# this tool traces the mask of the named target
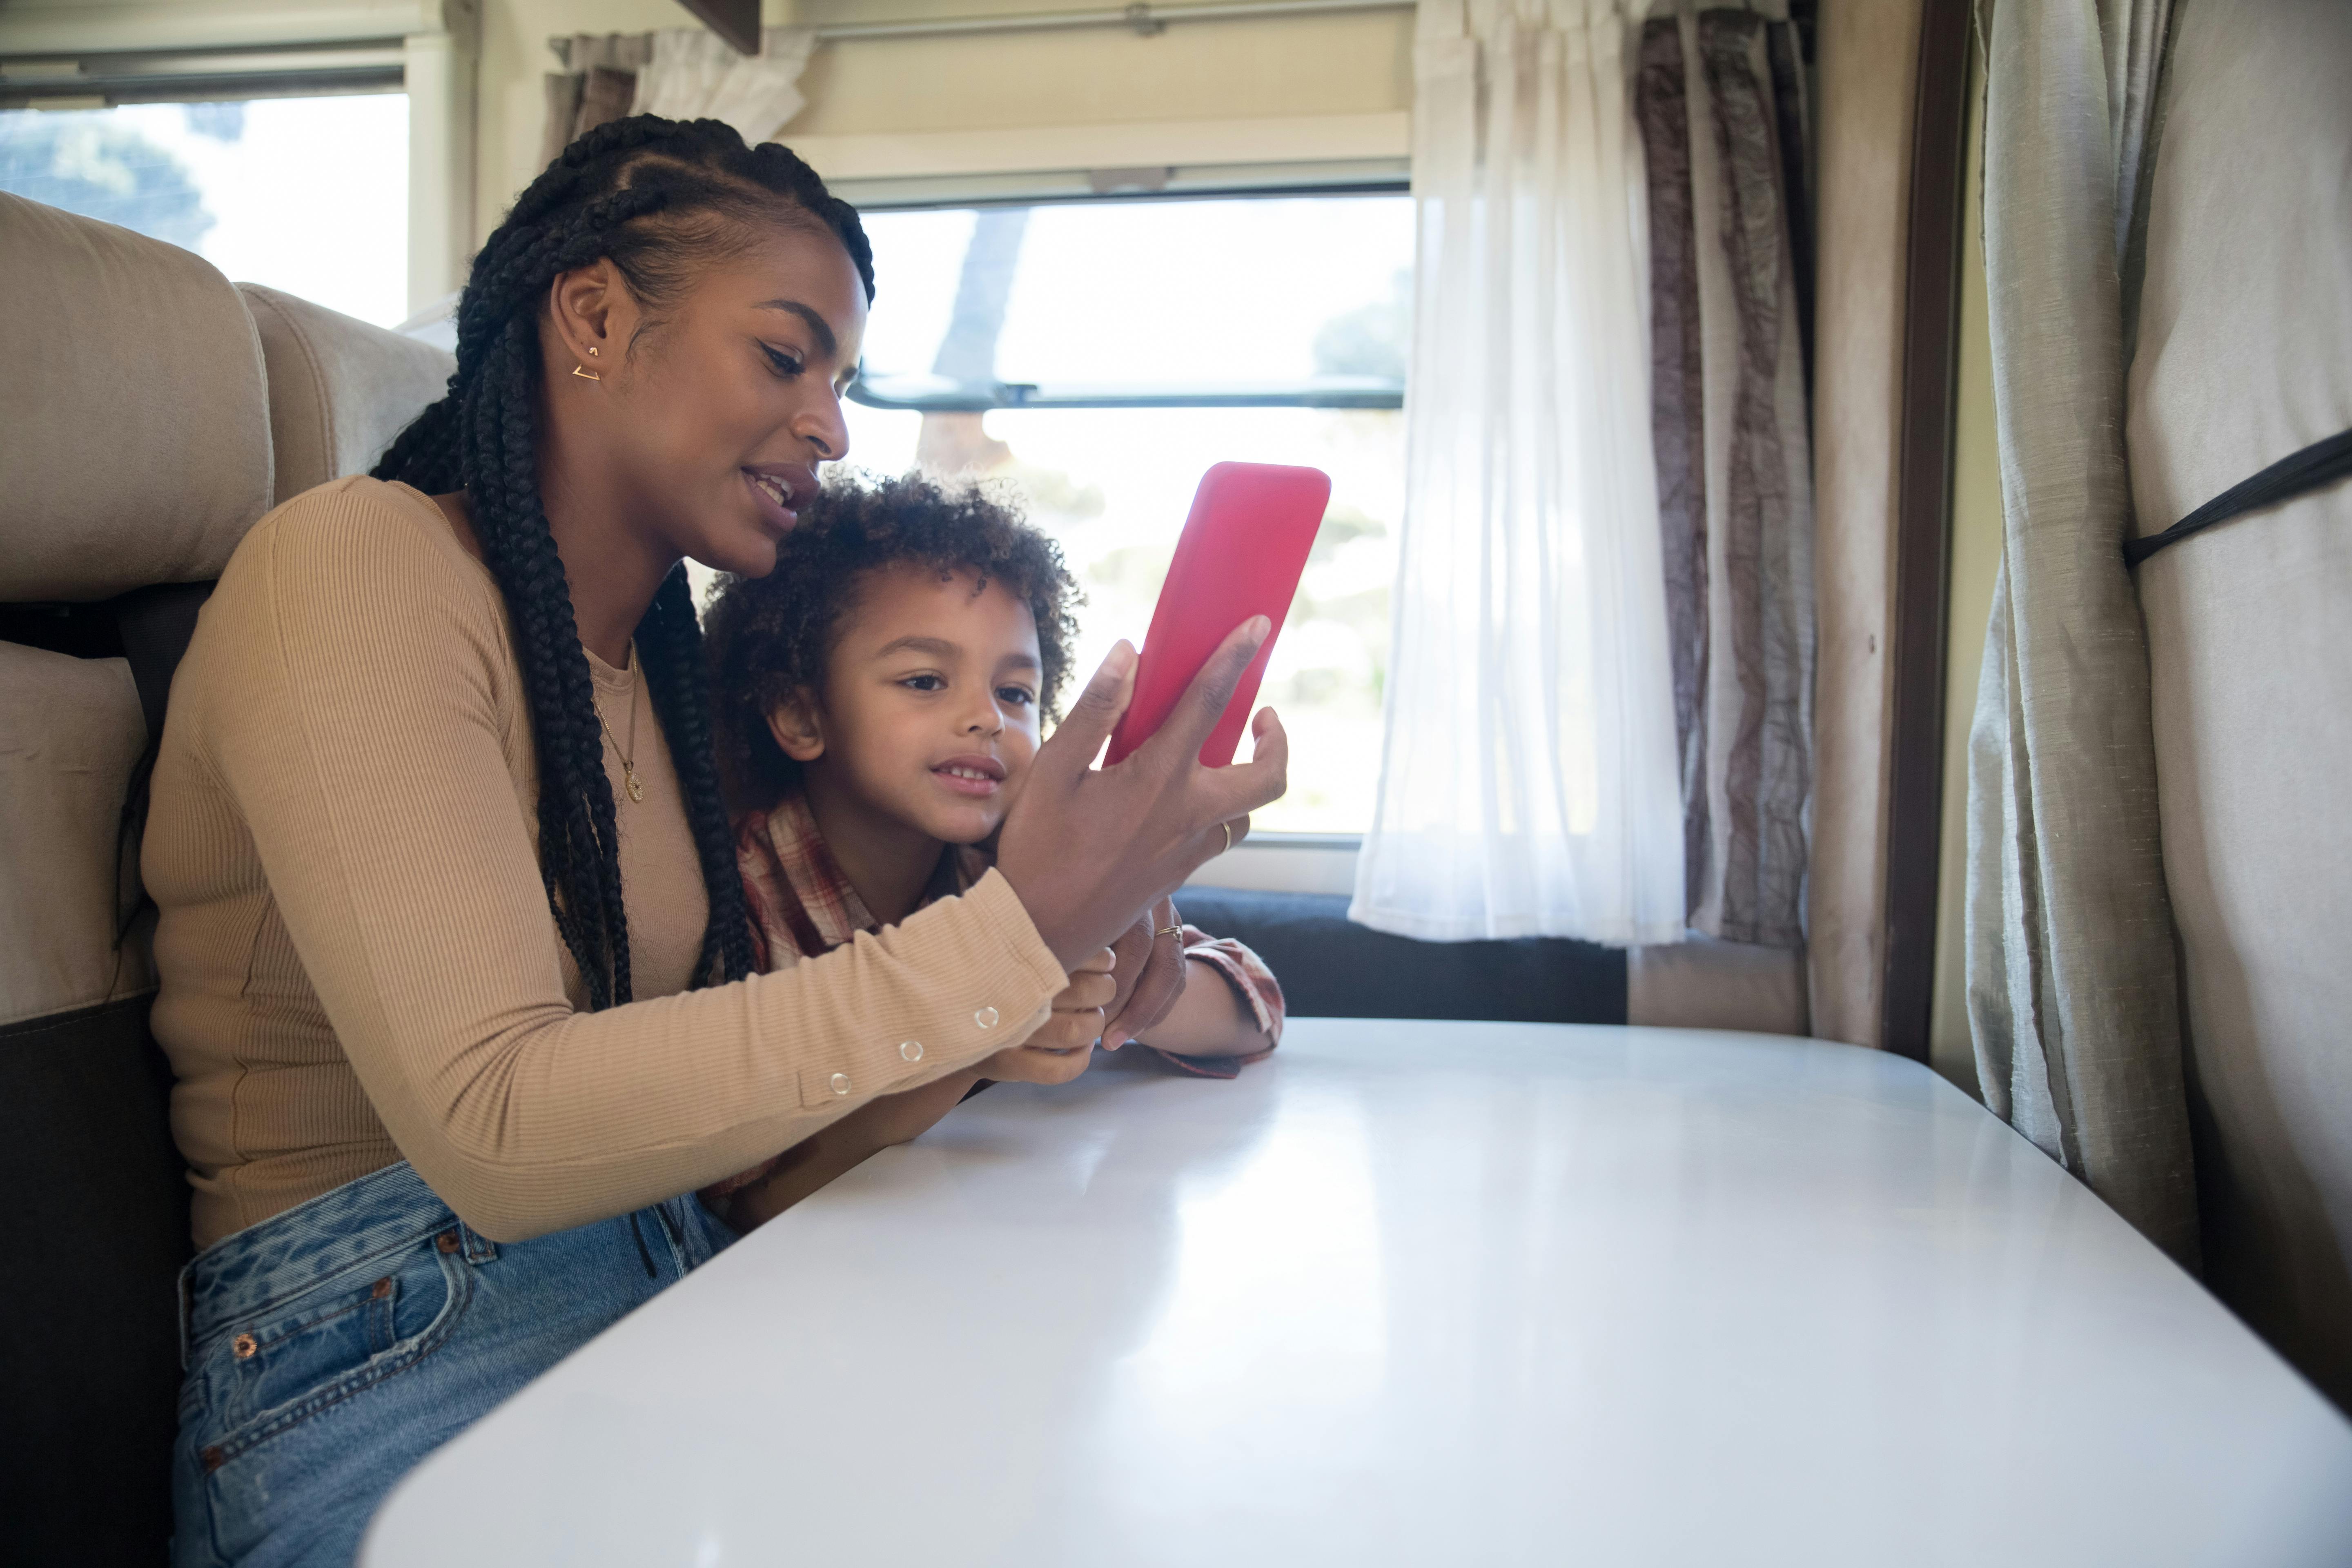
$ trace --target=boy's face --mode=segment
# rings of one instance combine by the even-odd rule
[[[856,584],[857,601],[832,653],[819,705],[793,702],[770,714],[770,728],[785,752],[803,763],[811,794],[824,795],[825,807],[888,821],[947,843],[974,843],[995,832],[1039,743],[1040,648],[1029,606],[993,579],[983,587],[970,571],[949,574],[908,563],[869,572]]]

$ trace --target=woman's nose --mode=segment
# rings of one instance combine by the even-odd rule
[[[792,432],[808,445],[819,461],[839,460],[849,449],[849,437],[839,397],[829,386],[792,421]]]

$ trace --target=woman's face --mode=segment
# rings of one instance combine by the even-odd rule
[[[549,504],[617,510],[672,557],[688,557],[717,569],[757,577],[773,569],[777,546],[816,487],[815,468],[848,450],[840,397],[856,368],[866,315],[866,297],[855,266],[837,237],[815,226],[761,225],[746,248],[699,268],[684,295],[658,312],[646,313],[608,260],[556,279],[546,382],[554,408],[551,441],[570,449],[542,477],[557,489],[584,485],[605,489],[604,496],[549,494]],[[602,375],[598,382],[570,374],[575,365]]]

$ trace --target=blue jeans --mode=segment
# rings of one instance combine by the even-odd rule
[[[691,1194],[619,1217],[518,1243],[495,1244],[470,1231],[404,1162],[359,1179],[222,1240],[194,1259],[183,1275],[184,1381],[175,1451],[173,1568],[345,1568],[377,1504],[409,1468],[574,1349],[712,1256],[733,1237]]]

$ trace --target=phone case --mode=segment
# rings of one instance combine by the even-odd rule
[[[1109,742],[1105,762],[1115,764],[1138,748],[1164,722],[1209,658],[1232,630],[1256,614],[1269,616],[1273,630],[1243,676],[1223,715],[1201,749],[1200,763],[1213,767],[1231,764],[1328,504],[1330,486],[1328,475],[1312,468],[1228,462],[1210,467],[1199,487],[1142,646],[1132,700]]]

